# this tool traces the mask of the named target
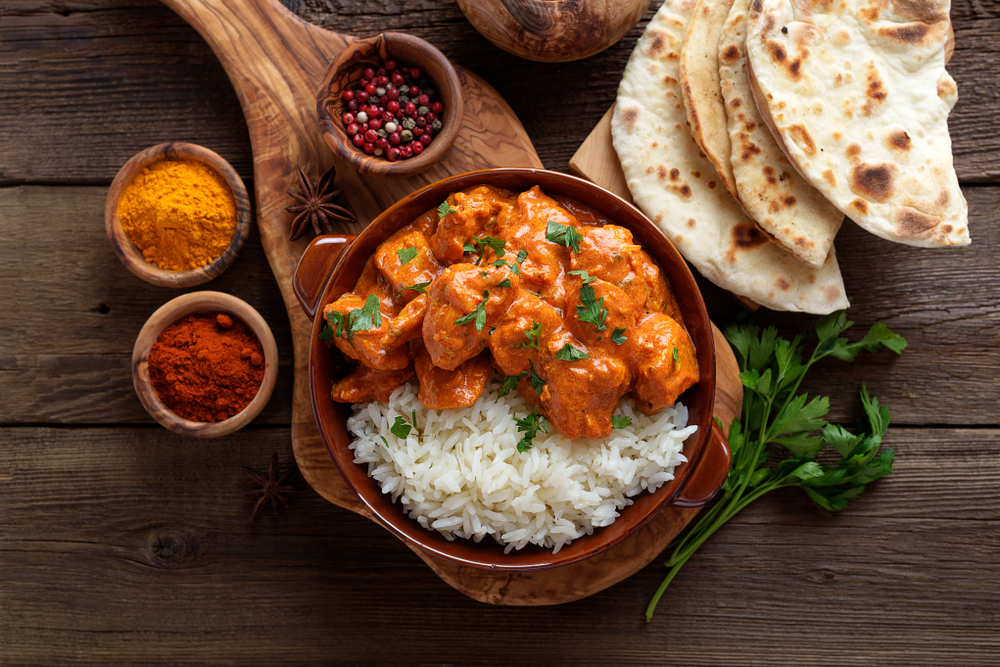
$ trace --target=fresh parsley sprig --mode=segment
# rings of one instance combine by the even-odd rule
[[[579,253],[581,250],[579,244],[584,238],[573,225],[563,225],[548,219],[547,224],[546,239],[551,242],[571,249],[573,253]]]
[[[519,453],[522,453],[532,448],[532,441],[539,431],[548,434],[547,427],[548,423],[546,419],[537,412],[537,405],[531,413],[524,418],[514,417],[517,426],[517,430],[525,434],[516,446]]]
[[[353,337],[355,333],[379,328],[382,324],[379,299],[376,295],[370,294],[362,308],[351,310],[346,317],[338,311],[331,310],[324,314],[329,324],[325,325],[319,336],[320,340],[330,340],[335,337],[341,337],[346,333],[346,340],[353,343]]]
[[[581,286],[579,294],[579,299],[583,305],[576,306],[576,310],[578,318],[581,322],[588,322],[594,325],[599,333],[607,328],[605,322],[606,318],[609,313],[608,309],[603,307],[604,297],[597,299],[596,294],[593,288],[586,280]]]
[[[505,247],[506,243],[504,240],[490,236],[485,236],[477,238],[472,238],[471,243],[463,245],[463,251],[479,256],[475,263],[477,266],[481,263],[484,253],[487,248],[493,249],[497,257],[503,257],[506,253]],[[501,266],[495,263],[494,266]]]
[[[722,487],[722,495],[703,515],[667,548],[669,572],[647,606],[646,619],[650,620],[662,595],[680,569],[712,534],[749,504],[774,489],[798,486],[821,508],[838,512],[862,493],[868,483],[892,473],[893,450],[879,451],[890,420],[889,411],[862,386],[861,399],[867,423],[860,423],[856,435],[823,419],[829,408],[829,398],[797,393],[803,378],[815,363],[828,356],[852,362],[861,351],[876,352],[884,347],[900,355],[907,342],[882,323],[876,323],[860,341],[853,342],[840,335],[852,326],[843,310],[820,319],[816,325],[818,343],[804,362],[806,336],[800,334],[790,340],[780,337],[774,325],[761,331],[753,322],[730,325],[724,332],[735,352],[741,369],[740,377],[745,390],[741,415],[730,425],[728,441],[732,455],[731,468]],[[816,460],[817,454],[830,444],[840,457],[829,464]],[[791,455],[768,465],[768,446]]]
[[[455,320],[452,324],[462,326],[474,321],[477,332],[481,332],[484,328],[486,319],[485,306],[489,298],[489,290],[484,290],[482,299],[473,311]]]
[[[448,201],[443,201],[437,208],[438,219],[440,220],[447,216],[448,214],[453,213],[457,213],[457,209],[449,205]]]

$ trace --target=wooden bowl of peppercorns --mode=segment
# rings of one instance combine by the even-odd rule
[[[326,141],[337,157],[360,173],[377,177],[409,176],[425,170],[440,160],[448,151],[459,133],[463,112],[461,84],[455,68],[443,54],[428,42],[407,34],[390,32],[352,42],[331,62],[317,97],[319,120]]]
[[[251,306],[239,298],[221,292],[203,291],[182,295],[168,302],[155,311],[140,331],[133,349],[132,370],[134,387],[143,406],[158,423],[176,433],[195,438],[214,438],[235,432],[253,420],[267,404],[275,386],[278,369],[278,352],[272,332],[263,317]],[[185,330],[166,335],[176,326],[183,326]]]

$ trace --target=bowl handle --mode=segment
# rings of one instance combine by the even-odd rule
[[[706,448],[693,475],[684,486],[679,495],[672,501],[673,506],[690,507],[702,506],[714,497],[721,487],[729,472],[731,461],[731,455],[727,440],[720,426],[713,421],[712,428]]]
[[[339,258],[356,237],[355,235],[324,235],[316,238],[311,242],[301,257],[294,273],[292,287],[299,304],[311,319],[315,319],[321,296]]]

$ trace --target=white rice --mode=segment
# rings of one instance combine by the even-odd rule
[[[616,430],[605,440],[563,438],[549,425],[549,435],[538,432],[531,449],[520,454],[515,446],[522,437],[514,420],[531,412],[517,390],[500,399],[500,382],[492,381],[475,405],[455,410],[428,410],[417,400],[418,387],[409,382],[392,393],[389,403],[356,404],[347,426],[356,438],[351,446],[357,463],[368,464],[368,474],[380,484],[382,492],[401,502],[411,518],[427,529],[440,531],[449,541],[457,537],[479,541],[488,534],[505,546],[505,554],[533,543],[557,551],[572,540],[611,524],[642,490],[653,492],[673,477],[673,468],[686,460],[681,453],[683,441],[697,429],[687,425],[687,409],[679,403],[651,417],[635,412],[631,400],[622,400],[619,412],[633,419],[627,430]],[[389,432],[398,415],[410,422],[415,409],[417,426],[404,440]]]

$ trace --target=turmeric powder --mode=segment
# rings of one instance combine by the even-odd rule
[[[208,265],[226,250],[234,234],[236,225],[236,206],[234,196],[224,179],[208,165],[192,160],[171,160],[167,159],[149,166],[130,183],[119,200],[118,215],[125,232],[147,261],[167,271],[184,271]]]

